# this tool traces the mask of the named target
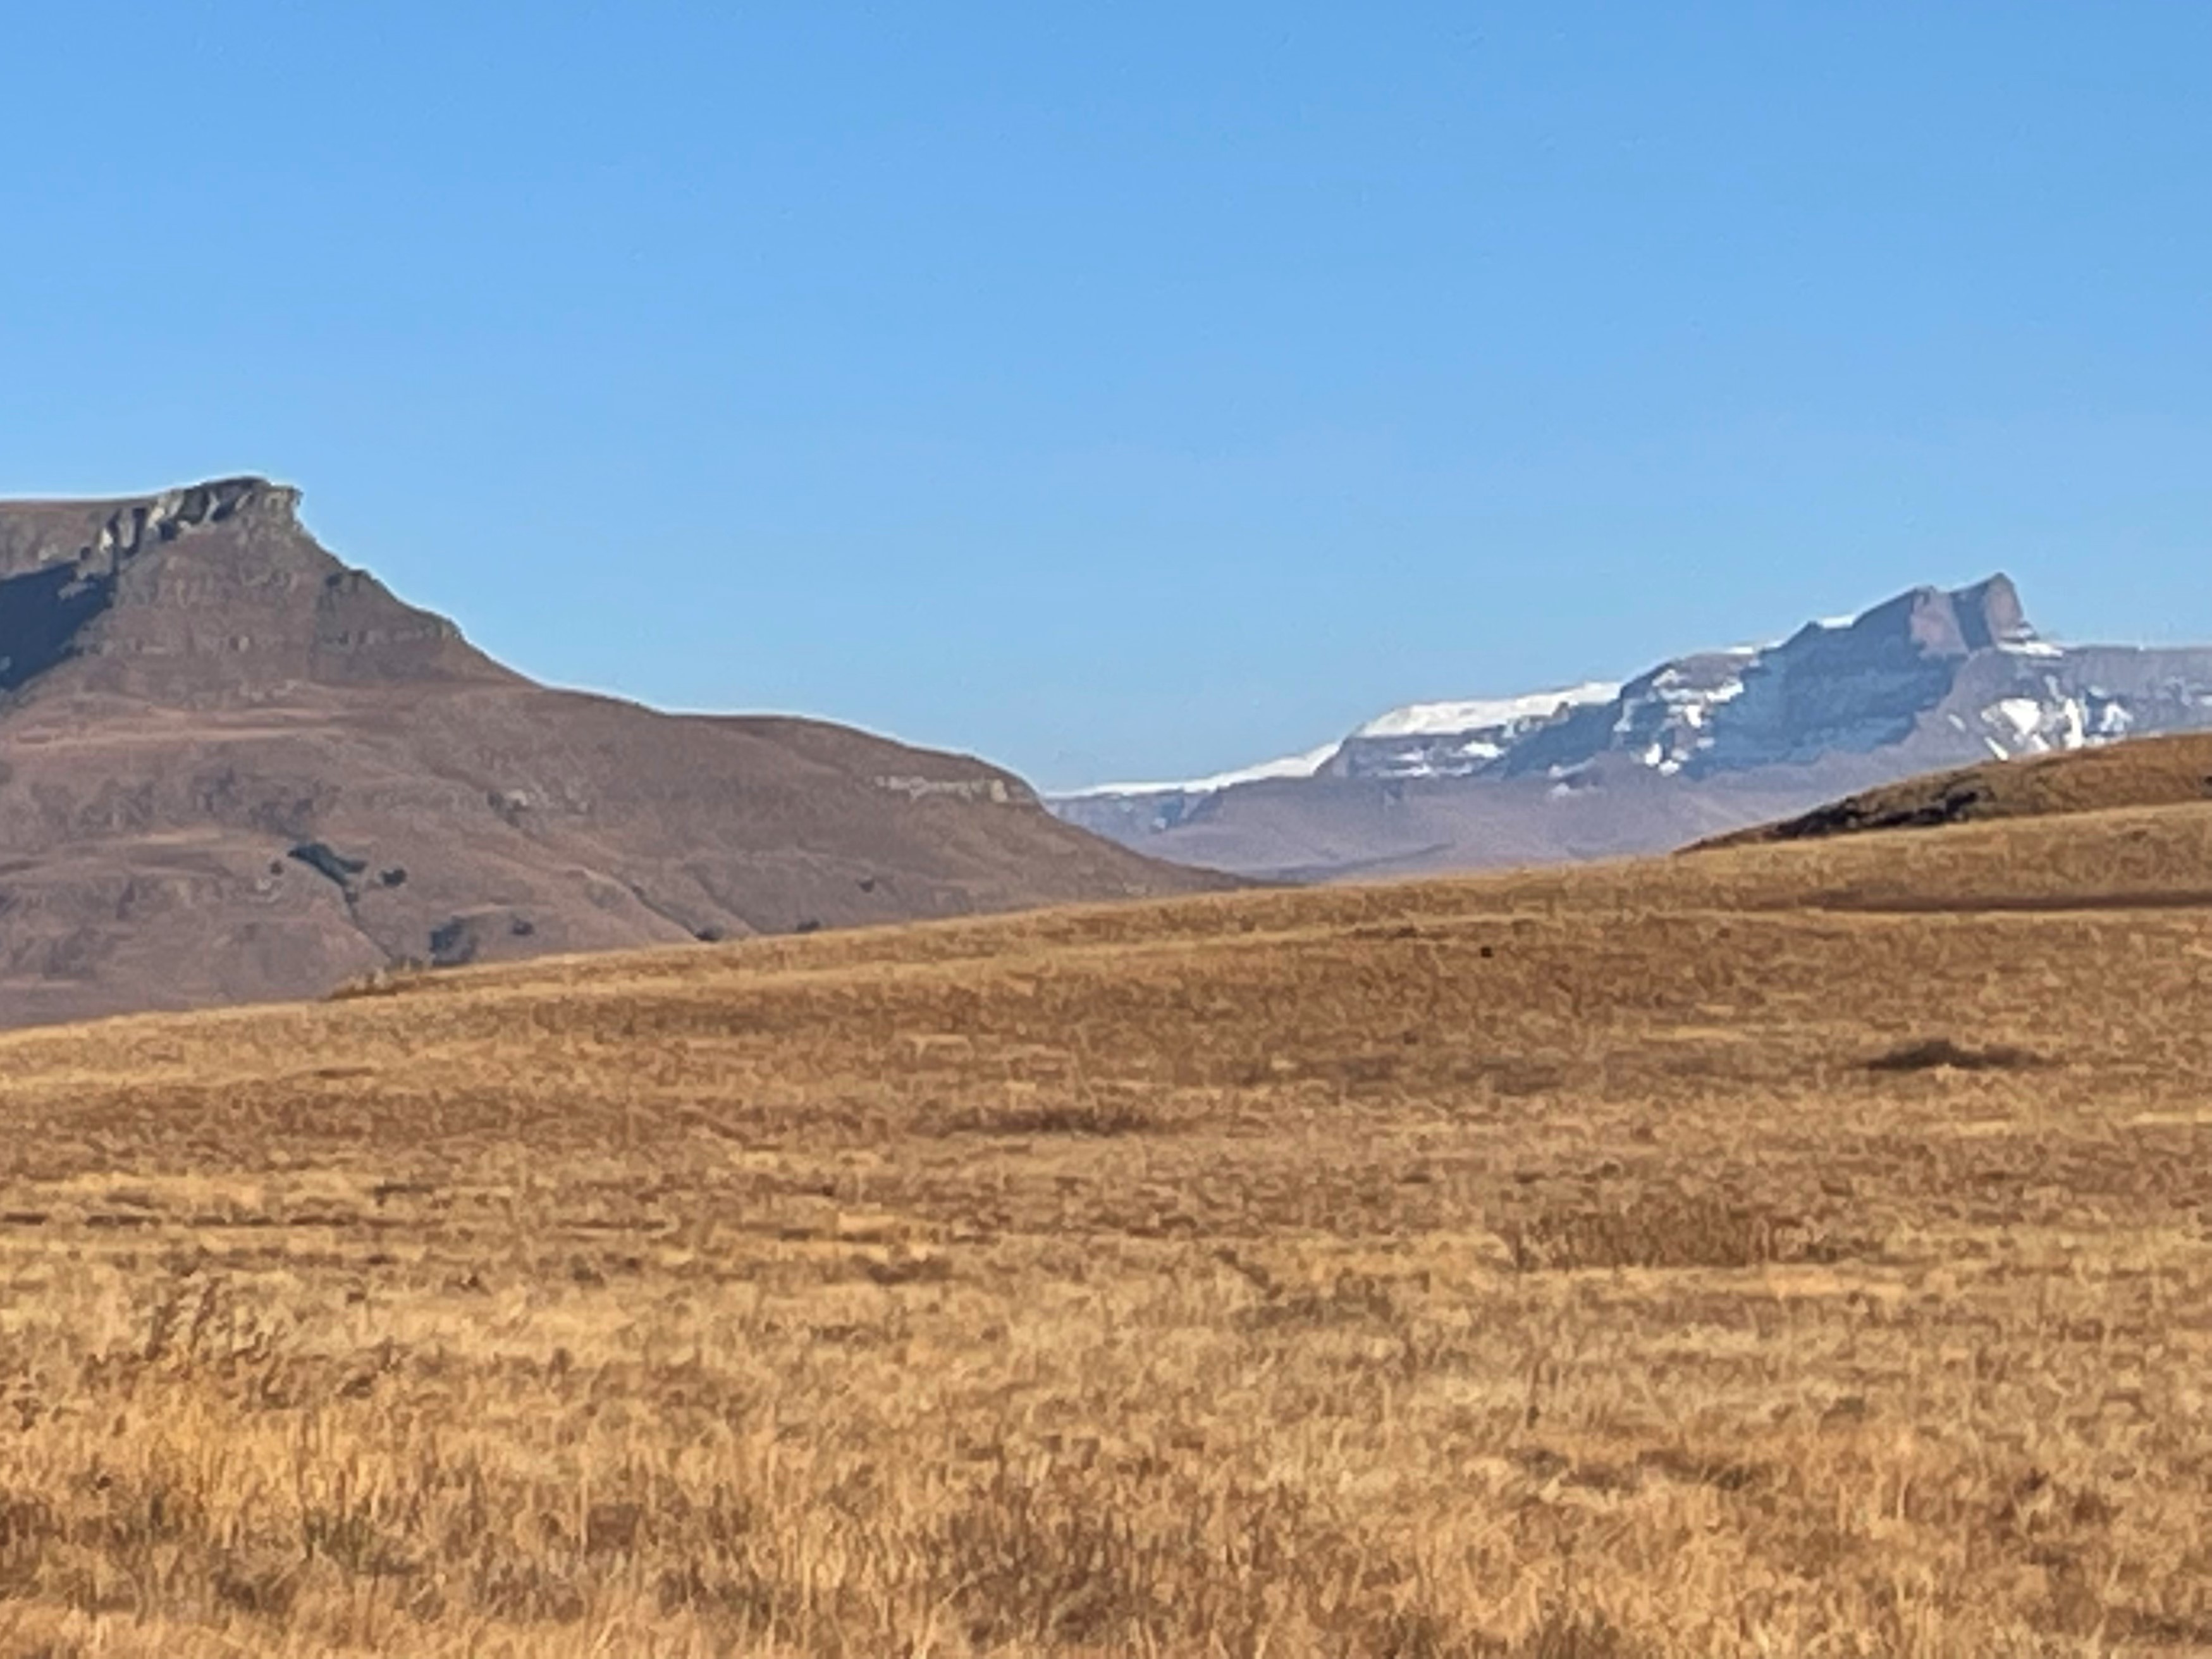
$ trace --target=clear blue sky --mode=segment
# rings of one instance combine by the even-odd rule
[[[0,185],[0,495],[117,492],[241,470],[295,481],[325,540],[531,672],[687,708],[802,709],[993,757],[1049,784],[1203,771],[1310,746],[1390,704],[1625,674],[1678,648],[1771,634],[1912,585],[2012,570],[2045,630],[2076,638],[2212,639],[2212,6],[2197,0],[1797,3],[1218,4],[316,4],[73,2],[10,9]]]

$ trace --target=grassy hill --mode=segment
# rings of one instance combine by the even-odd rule
[[[1889,830],[2212,801],[2212,734],[2195,733],[2149,738],[2021,761],[1996,761],[1921,777],[1868,791],[1784,821],[1716,838],[1706,845],[1720,847]]]
[[[440,973],[325,1004],[116,1021],[0,1038],[1,1650],[53,1654],[1543,1656],[2170,1654],[2212,1645],[2212,808],[2174,805],[1773,845],[1513,878],[1217,897]]]

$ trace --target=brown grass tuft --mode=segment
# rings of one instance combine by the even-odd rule
[[[1946,1069],[1966,1071],[2023,1070],[2048,1063],[2043,1056],[2027,1048],[2002,1043],[1978,1048],[1961,1044],[1946,1037],[1910,1042],[1887,1051],[1867,1062],[1867,1069],[1876,1072],[1905,1073]]]
[[[328,1000],[343,1001],[400,995],[427,982],[438,970],[419,963],[405,963],[380,968],[346,979],[328,993]]]
[[[963,1110],[945,1121],[944,1133],[1006,1137],[1050,1136],[1108,1138],[1159,1132],[1165,1127],[1160,1114],[1130,1098],[1100,1099],[1085,1097]]]
[[[1743,1268],[1789,1261],[1831,1261],[1853,1252],[1850,1246],[1811,1225],[1782,1217],[1765,1206],[1700,1194],[1652,1194],[1612,1204],[1568,1204],[1545,1209],[1507,1228],[1505,1237],[1514,1266],[1520,1271],[1643,1268]]]

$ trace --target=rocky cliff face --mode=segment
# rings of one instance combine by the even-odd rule
[[[0,508],[0,690],[15,690],[43,679],[49,692],[94,691],[198,707],[281,694],[289,686],[442,679],[494,680],[513,677],[468,646],[451,622],[402,604],[368,573],[346,567],[319,545],[299,522],[297,491],[258,478],[234,478],[118,502],[41,503]]]
[[[1955,747],[1951,738],[1992,742],[2008,752],[2033,742],[1998,706],[2014,695],[2078,707],[2084,697],[2110,698],[2081,678],[2063,651],[2040,641],[2027,622],[2013,584],[2002,575],[1956,592],[1924,587],[1902,595],[1845,623],[1811,623],[1776,646],[1699,654],[1663,665],[1629,683],[1611,702],[1584,708],[1536,733],[1503,760],[1505,773],[1562,772],[1619,754],[1667,775],[1701,775],[1778,766],[1804,766],[1834,754],[1869,754],[1916,744]],[[1977,686],[1990,694],[1987,704],[1962,708],[1957,700]],[[2092,721],[2081,728],[2081,741],[2118,733]],[[1923,732],[1930,720],[1942,720],[1944,731]]]
[[[2012,581],[2001,574],[1962,590],[1914,589],[1848,621],[1810,623],[1775,645],[1698,653],[1664,663],[1627,682],[1478,702],[1416,705],[1383,715],[1349,736],[1297,781],[1225,789],[1170,786],[1088,793],[1054,802],[1061,816],[1161,855],[1192,854],[1227,867],[1264,872],[1282,844],[1300,844],[1299,800],[1340,825],[1346,822],[1345,787],[1469,786],[1458,800],[1465,830],[1443,834],[1425,868],[1486,862],[1482,829],[1486,784],[1543,784],[1550,789],[1559,850],[1654,851],[1685,825],[1726,827],[1729,817],[1820,800],[1839,778],[1856,785],[1961,763],[2087,747],[2137,734],[2212,728],[2212,651],[2057,646],[2038,636]],[[1372,868],[1373,837],[1336,830],[1316,847],[1319,867]],[[1249,858],[1224,823],[1258,814],[1268,825]],[[1668,784],[1665,792],[1638,791],[1632,810],[1619,785],[1638,773]],[[1518,812],[1515,855],[1547,843]],[[1650,827],[1647,839],[1620,817],[1632,811]]]
[[[298,492],[260,478],[240,477],[195,485],[135,500],[12,503],[0,513],[0,578],[68,563],[80,574],[114,575],[117,567],[154,545],[172,542],[187,532],[247,515],[297,532]]]

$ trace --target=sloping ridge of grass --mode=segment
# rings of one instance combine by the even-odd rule
[[[2110,903],[2212,871],[2212,814],[2163,808],[1469,879],[1247,893],[398,975],[342,1000],[0,1036],[0,1651],[173,1659],[335,1652],[436,1659],[757,1653],[768,1659],[1091,1659],[1121,1653],[1423,1659],[1753,1659],[1778,1653],[2089,1655],[2212,1646],[2212,1565],[2200,1524],[2212,1436],[2196,1378],[2212,1314],[2212,910]]]
[[[1854,794],[1791,818],[1698,842],[1691,851],[2027,817],[2065,816],[2125,809],[2212,803],[2212,732],[2145,738],[2055,755],[1985,763],[1924,775]]]

